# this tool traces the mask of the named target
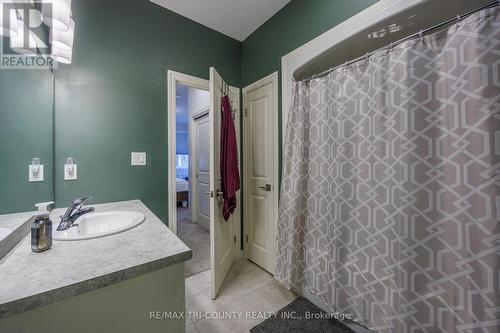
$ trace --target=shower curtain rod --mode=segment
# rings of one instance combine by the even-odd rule
[[[316,78],[322,77],[332,72],[337,69],[342,67],[346,67],[360,60],[368,58],[378,52],[385,50],[391,49],[396,46],[404,42],[412,39],[418,36],[422,36],[427,33],[445,26],[455,22],[459,22],[475,13],[488,8],[496,6],[500,4],[500,0],[496,0],[491,3],[485,5],[479,8],[466,13],[461,15],[457,15],[456,17],[426,29],[421,30],[418,32],[403,38],[397,41],[371,52],[369,52],[364,55],[359,57],[340,65],[333,67],[319,73],[313,75],[300,81],[304,82],[308,82]]]

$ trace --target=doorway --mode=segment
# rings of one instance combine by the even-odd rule
[[[185,276],[189,277],[210,269],[210,219],[209,198],[206,194],[209,190],[210,168],[209,164],[210,156],[209,136],[210,131],[208,112],[209,104],[209,91],[188,86],[177,82],[176,89],[176,186],[177,235],[193,252],[193,258],[185,264]]]
[[[245,254],[248,259],[272,274],[275,272],[275,256],[276,230],[278,215],[278,199],[279,191],[278,176],[279,155],[278,136],[278,74],[276,72],[243,89],[244,116],[243,120],[244,130],[244,170],[243,174],[244,188],[244,208]]]
[[[202,208],[209,205],[209,198],[205,195],[205,191],[197,181],[195,169],[199,166],[204,167],[207,162],[199,161],[201,153],[203,159],[210,154],[204,148],[193,151],[193,147],[198,147],[193,141],[208,142],[209,138],[209,132],[203,131],[193,133],[192,121],[200,118],[201,112],[208,116],[209,100],[209,81],[175,72],[169,72],[169,148],[169,165],[168,169],[169,199],[168,205],[169,219],[169,227],[193,252],[193,258],[185,264],[185,276],[188,277],[210,269],[210,225],[199,223],[197,210],[201,209],[210,220],[209,211]]]
[[[169,70],[167,79],[168,101],[168,179],[167,183],[168,193],[168,227],[192,249],[195,263],[200,242],[186,240],[193,235],[183,236],[184,225],[191,228],[195,225],[197,230],[202,230],[209,217],[209,251],[205,247],[198,251],[199,257],[209,258],[211,293],[213,300],[218,295],[234,261],[241,256],[241,234],[240,191],[236,195],[238,205],[232,216],[227,220],[223,220],[222,211],[224,193],[221,186],[221,167],[220,162],[225,153],[221,151],[221,133],[223,124],[221,120],[222,112],[231,112],[238,148],[241,148],[239,142],[240,124],[240,89],[227,84],[215,68],[209,68],[210,81]],[[187,158],[177,156],[178,127],[183,127],[177,120],[177,100],[182,98],[182,87],[187,86],[188,92],[196,92],[209,97],[209,103],[190,103],[198,105],[188,115],[188,133],[189,151]],[[176,183],[184,179],[188,183],[188,191],[180,191],[185,193],[178,195],[177,188],[181,186]],[[192,269],[200,270],[196,264],[186,269],[186,277],[197,272]],[[222,97],[232,105],[227,111],[222,110]],[[185,179],[186,163],[189,176]],[[176,163],[178,159],[189,161]],[[189,95],[186,104],[190,105]],[[205,139],[208,131],[209,137]],[[187,228],[187,232],[193,231]]]

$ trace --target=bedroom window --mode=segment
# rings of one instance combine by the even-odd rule
[[[189,155],[185,154],[177,154],[176,157],[176,172],[177,178],[184,179],[188,178],[189,172]]]

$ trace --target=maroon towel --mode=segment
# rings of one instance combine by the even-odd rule
[[[229,98],[228,96],[222,96],[221,107],[222,114],[221,121],[220,162],[222,192],[224,193],[223,216],[227,222],[237,206],[236,197],[236,193],[240,188],[240,180],[238,162],[238,155],[236,134],[232,114],[232,110]]]

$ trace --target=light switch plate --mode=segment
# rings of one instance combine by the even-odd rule
[[[75,164],[65,164],[64,167],[64,180],[77,180],[77,165]],[[71,169],[72,166],[72,171]]]
[[[40,182],[44,181],[44,166],[42,165],[37,165],[35,166],[39,168],[38,172],[33,172],[33,169],[34,165],[29,165],[29,172],[28,170],[29,176],[29,182]]]
[[[146,163],[147,159],[146,152],[132,152],[131,155],[131,165],[134,166],[144,166],[148,164]]]

